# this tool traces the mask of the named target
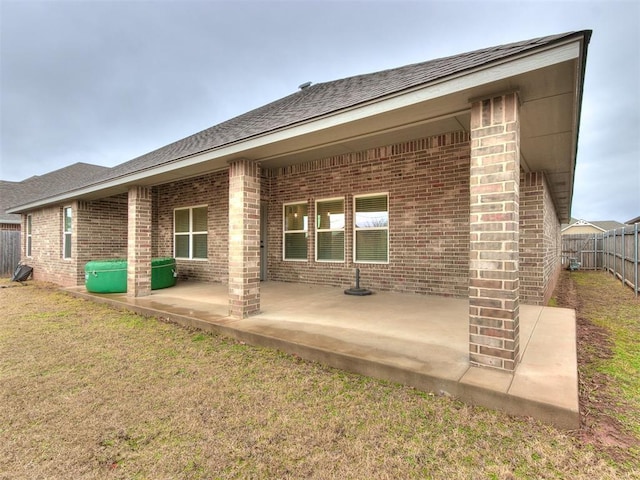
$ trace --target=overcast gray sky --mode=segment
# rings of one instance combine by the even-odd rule
[[[0,179],[18,181],[81,161],[111,167],[296,91],[300,83],[327,81],[540,36],[584,29],[594,30],[589,47],[572,215],[580,219],[625,221],[640,214],[640,1],[430,1],[224,1],[158,0],[64,1],[0,0]]]

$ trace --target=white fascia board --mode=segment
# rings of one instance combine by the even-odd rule
[[[541,51],[525,52],[519,57],[506,59],[490,66],[481,67],[439,80],[430,84],[399,93],[381,100],[376,100],[316,119],[220,147],[184,158],[170,163],[90,186],[11,209],[6,213],[20,213],[15,209],[22,211],[111,188],[131,184],[154,175],[159,175],[223,157],[241,157],[245,151],[320,131],[395,110],[522,74],[535,70],[578,58],[580,54],[580,38],[574,38],[562,44],[553,45]]]

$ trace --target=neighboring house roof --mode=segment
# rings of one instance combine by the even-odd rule
[[[373,73],[311,85],[283,98],[114,167],[76,191],[52,190],[20,206],[23,210],[62,201],[73,196],[121,193],[127,185],[142,184],[152,185],[225,167],[229,159],[241,157],[264,161],[286,156],[289,162],[300,161],[309,150],[329,156],[334,152],[329,146],[352,139],[359,139],[358,147],[363,148],[372,132],[393,132],[440,119],[450,119],[449,128],[460,129],[469,118],[469,99],[490,87],[489,95],[499,89],[515,88],[509,80],[517,76],[532,99],[524,98],[530,111],[534,108],[549,108],[550,101],[538,102],[541,98],[568,98],[570,103],[555,104],[553,114],[532,114],[536,117],[558,119],[558,129],[520,138],[523,151],[531,146],[534,138],[563,136],[564,150],[555,145],[552,150],[528,155],[527,162],[538,158],[555,163],[554,154],[570,163],[558,173],[563,178],[548,178],[566,205],[559,214],[567,216],[573,185],[573,174],[586,48],[592,32],[582,31],[536,38]],[[553,81],[546,81],[547,77],[525,78],[524,74],[543,75],[547,67],[560,69],[549,74]],[[553,92],[534,92],[534,88],[556,88]],[[544,127],[547,131],[553,122],[547,120]],[[513,68],[502,68],[505,63]]]
[[[11,214],[5,212],[11,206],[19,204],[18,190],[16,187],[20,184],[17,182],[13,182],[0,180],[0,223],[5,224],[20,224],[21,218],[19,214]]]
[[[625,222],[626,224],[630,224],[632,225],[636,223],[640,223],[640,216],[633,218]]]
[[[610,220],[604,221],[584,221],[586,220],[572,218],[570,223],[566,225],[561,225],[561,231],[565,231],[573,227],[591,226],[603,232],[623,227],[625,225],[619,222]]]
[[[63,191],[69,191],[84,185],[108,171],[108,167],[79,162],[69,166],[38,176],[33,176],[19,182],[0,181],[0,218],[14,219],[14,223],[20,223],[20,215],[5,213],[9,208],[29,201]]]

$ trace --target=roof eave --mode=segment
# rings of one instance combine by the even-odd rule
[[[30,210],[79,198],[136,184],[152,177],[187,168],[194,165],[218,160],[220,169],[225,166],[226,159],[243,157],[243,153],[290,139],[351,122],[365,120],[370,117],[408,106],[429,101],[454,93],[471,89],[494,82],[566,61],[581,59],[581,74],[578,80],[578,110],[575,117],[577,131],[580,116],[579,107],[581,102],[586,51],[585,37],[589,36],[588,32],[578,32],[549,44],[483,65],[447,76],[426,84],[414,87],[344,109],[336,111],[308,120],[190,155],[144,170],[17,206],[8,209],[6,213],[22,213]],[[575,173],[575,154],[577,150],[577,133],[571,167]]]

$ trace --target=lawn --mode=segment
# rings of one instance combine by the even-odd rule
[[[631,293],[604,274],[563,274],[563,285],[570,284],[585,314],[599,323],[600,349],[581,365],[581,391],[592,398],[582,404],[591,412],[582,430],[568,433],[526,418],[516,418],[401,386],[345,372],[265,348],[258,348],[70,297],[48,285],[29,282],[23,286],[0,279],[0,325],[0,479],[95,479],[333,478],[348,479],[423,478],[464,479],[564,478],[579,479],[640,478],[638,379],[638,336],[640,304]],[[615,291],[617,309],[602,307],[611,314],[605,318],[590,300]],[[572,295],[569,287],[555,300],[560,306]]]

